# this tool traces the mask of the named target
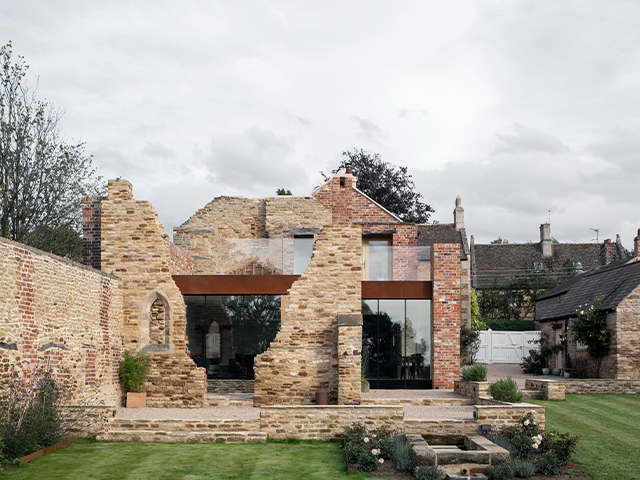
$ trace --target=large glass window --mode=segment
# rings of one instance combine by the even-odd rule
[[[222,378],[254,378],[253,368],[255,356],[265,351],[280,329],[281,310],[280,295],[184,295],[187,308],[187,333],[190,354],[196,364],[207,369],[208,376]]]
[[[365,238],[363,241],[363,250],[362,254],[363,264],[363,280],[376,281],[386,281],[392,279],[392,251],[390,239],[370,238]]]
[[[424,299],[392,300],[362,300],[363,324],[363,343],[369,350],[369,362],[365,375],[374,388],[431,388],[431,331],[432,327],[431,316],[431,301]]]

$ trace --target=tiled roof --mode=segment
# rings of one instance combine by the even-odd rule
[[[465,228],[456,231],[455,224],[422,224],[418,226],[418,247],[429,247],[435,244],[462,244],[462,260],[466,259],[469,251]]]
[[[544,257],[542,253],[542,247],[540,243],[529,243],[527,244],[477,244],[472,247],[473,262],[472,271],[472,280],[474,287],[481,288],[496,285],[503,285],[513,280],[527,268],[532,269],[537,264],[553,275],[561,275],[566,262],[580,262],[583,270],[589,270],[600,266],[600,244],[551,244],[552,256]]]
[[[578,275],[541,296],[536,302],[536,311],[535,320],[542,321],[558,320],[574,316],[578,308],[594,301],[597,297],[601,298],[603,309],[613,309],[640,284],[640,261],[637,256],[630,259],[621,260],[589,271]]]

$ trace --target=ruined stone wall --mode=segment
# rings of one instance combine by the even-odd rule
[[[361,229],[357,226],[338,226],[328,225],[319,233],[315,243],[311,263],[303,275],[289,289],[288,304],[284,312],[280,331],[266,352],[256,357],[255,368],[255,405],[298,404],[311,404],[315,402],[315,393],[321,385],[327,392],[330,403],[360,403],[360,367],[361,325],[344,325],[343,335],[339,335],[338,315],[361,315]],[[339,377],[344,384],[343,389],[339,392]],[[339,336],[341,343],[338,351]]]
[[[165,237],[156,213],[150,202],[133,200],[131,183],[125,180],[109,180],[109,198],[101,202],[102,214],[101,258],[103,271],[110,272],[122,279],[124,347],[135,352],[144,348],[151,354],[152,364],[148,378],[143,388],[147,395],[147,406],[199,407],[203,405],[206,388],[206,371],[202,368],[198,368],[188,355],[186,343],[186,307],[181,293],[171,276],[170,246]],[[165,343],[150,343],[152,306],[157,299],[163,304],[165,328],[163,332]]]
[[[319,202],[312,197],[308,196],[277,196],[273,197],[267,197],[265,201],[265,212],[266,216],[265,223],[265,235],[271,238],[276,238],[292,236],[292,230],[315,229],[319,229],[332,222],[331,211],[322,206]]]
[[[433,244],[431,251],[431,257],[433,288],[433,384],[434,388],[447,389],[454,389],[454,380],[458,380],[460,373],[460,290],[461,286],[460,257],[460,249],[458,244]]]
[[[118,405],[121,395],[118,368],[122,346],[121,324],[122,312],[122,295],[119,279],[76,263],[0,237],[0,380],[1,384],[15,372],[20,371],[27,377],[38,364],[51,367],[62,384],[69,387],[74,401],[79,402],[90,397],[104,401],[106,405]]]
[[[228,274],[243,267],[254,259],[249,251],[238,250],[236,239],[260,239],[265,238],[265,201],[261,199],[249,199],[242,197],[221,196],[215,199],[197,212],[188,220],[179,227],[175,227],[173,231],[174,244],[182,249],[195,260],[195,274],[215,275]]]

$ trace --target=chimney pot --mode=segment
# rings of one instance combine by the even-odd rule
[[[610,244],[611,243],[611,239],[608,239],[604,240],[605,245],[606,244]]]
[[[351,166],[347,166],[349,167],[346,167],[346,174],[352,175],[353,173]]]

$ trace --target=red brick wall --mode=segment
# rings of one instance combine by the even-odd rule
[[[99,270],[101,269],[101,201],[107,197],[83,197],[82,201],[83,209],[83,264],[87,265]]]
[[[460,324],[461,320],[460,307],[460,288],[461,284],[460,265],[460,247],[456,244],[434,244],[431,250],[431,258],[433,289],[433,387],[443,389],[454,389],[454,380],[459,379],[460,371]]]
[[[334,225],[346,225],[354,223],[367,222],[386,222],[399,223],[399,220],[361,193],[355,189],[356,185],[356,179],[354,175],[345,174],[343,175],[334,175],[330,181],[319,189],[312,193],[313,197],[326,208],[332,211],[332,219]],[[340,185],[341,179],[344,179],[344,187]]]
[[[172,275],[191,275],[195,274],[195,262],[193,258],[178,246],[171,242],[169,242],[170,248],[170,267]]]

